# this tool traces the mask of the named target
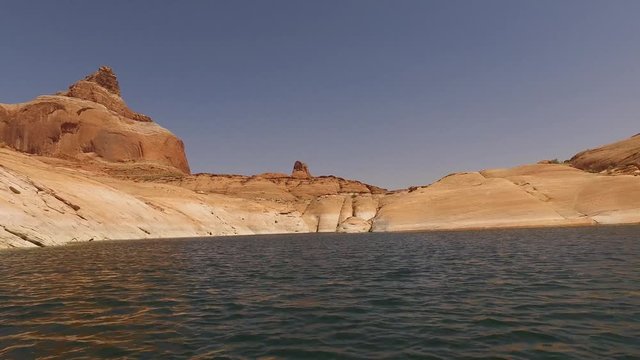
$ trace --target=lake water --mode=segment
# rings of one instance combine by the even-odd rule
[[[53,248],[0,251],[0,358],[147,358],[384,359],[427,358],[591,359],[640,358],[640,227],[616,227],[345,235],[290,235],[174,240],[99,242]]]

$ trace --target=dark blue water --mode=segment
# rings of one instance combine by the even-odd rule
[[[67,247],[0,251],[0,358],[158,358],[379,359],[430,358],[588,359],[640,358],[640,227],[589,228],[349,235],[296,235],[174,240],[89,243]]]

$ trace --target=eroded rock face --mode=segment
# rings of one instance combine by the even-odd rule
[[[215,194],[263,202],[274,202],[287,205],[302,218],[309,232],[367,232],[371,227],[371,221],[375,217],[379,202],[387,190],[357,181],[331,176],[320,176],[304,178],[275,173],[266,173],[252,176],[232,175],[200,174],[175,178],[171,177],[152,180],[157,183],[161,182],[189,189],[203,195]],[[296,165],[299,171],[309,170],[306,166]]]
[[[312,176],[307,165],[297,160],[291,175],[270,173],[251,176],[203,174],[187,175],[189,168],[181,140],[146,117],[130,110],[121,98],[118,80],[111,69],[104,67],[55,96],[43,96],[26,103],[0,106],[0,247],[45,246],[92,240],[273,233],[392,231],[640,223],[640,177],[623,175],[640,173],[640,136],[575,155],[570,166],[552,161],[513,168],[451,174],[430,185],[391,192],[357,181],[331,176]]]
[[[0,247],[49,246],[78,241],[94,241],[98,240],[271,233],[396,231],[417,230],[640,223],[640,176],[610,176],[585,172],[567,165],[544,164],[453,174],[431,185],[386,194],[357,182],[333,177],[317,177],[310,179],[297,179],[281,174],[265,174],[252,177],[204,174],[143,181],[111,176],[102,172],[93,172],[84,167],[79,171],[74,168],[75,162],[54,158],[32,156],[0,146]],[[306,189],[302,194],[296,191],[304,182]]]
[[[289,205],[272,202],[262,203],[251,200],[219,195],[202,195],[190,190],[175,186],[118,179],[102,173],[95,173],[86,170],[78,171],[58,159],[32,156],[0,147],[0,249],[10,247],[27,247],[60,245],[72,242],[112,239],[159,238],[172,237],[301,232],[307,232],[308,228],[296,211]]]
[[[110,68],[102,67],[95,73],[72,85],[67,92],[52,96],[41,96],[29,102],[12,105],[0,105],[0,141],[17,150],[32,154],[84,161],[93,160],[117,163],[146,162],[177,169],[184,174],[190,172],[182,141],[170,132],[152,121],[149,117],[131,111],[120,97],[120,90],[117,79]]]
[[[610,144],[594,149],[587,150],[579,153],[570,159],[570,163],[576,168],[592,172],[604,172],[614,175],[621,174],[636,175],[640,175],[640,134],[630,138]]]
[[[187,177],[157,179],[153,181],[170,183],[204,193],[213,193],[248,198],[258,198],[276,200],[301,200],[308,201],[324,195],[382,195],[386,193],[386,189],[381,188],[356,181],[333,176],[321,176],[303,179],[285,175],[269,173],[251,176],[237,175],[200,174]],[[361,210],[362,216],[370,216],[372,204],[365,199]]]

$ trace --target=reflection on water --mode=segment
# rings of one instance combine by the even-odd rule
[[[576,229],[506,230],[463,232],[341,235],[297,235],[91,243],[58,248],[0,251],[0,358],[75,358],[79,357],[186,358],[421,358],[482,357],[527,358],[640,358],[640,227],[605,227]]]

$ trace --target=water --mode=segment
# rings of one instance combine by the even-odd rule
[[[0,251],[0,358],[195,358],[391,359],[416,358],[605,359],[640,358],[640,227],[587,228],[350,235],[292,235],[180,240],[102,242],[41,249]]]

